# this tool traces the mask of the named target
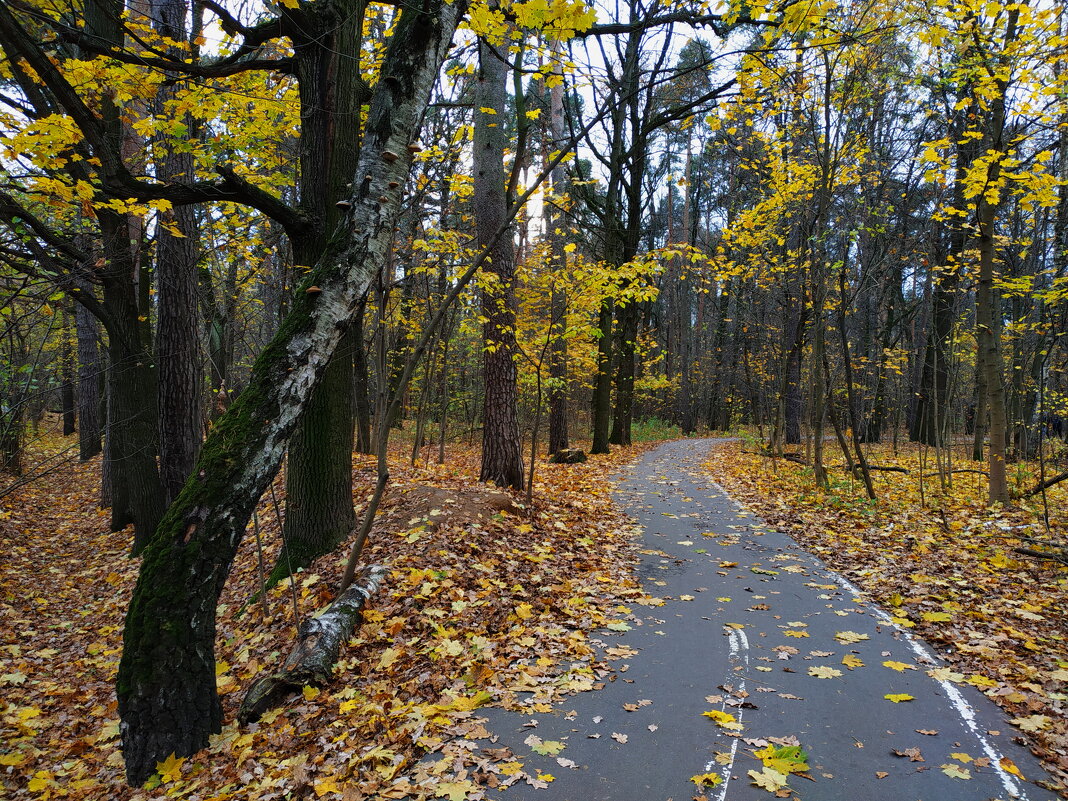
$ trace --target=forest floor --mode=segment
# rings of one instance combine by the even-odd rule
[[[862,482],[848,475],[836,450],[830,457],[831,487],[826,491],[817,490],[810,467],[764,456],[753,442],[736,441],[714,449],[705,467],[742,504],[861,588],[894,616],[895,621],[935,645],[954,666],[952,681],[975,686],[1000,705],[1026,736],[1021,739],[1068,786],[1068,569],[1062,564],[1017,553],[1016,547],[1034,547],[1034,539],[1068,547],[1068,482],[1059,483],[1042,496],[1016,499],[1011,507],[986,507],[986,478],[979,472],[956,473],[943,489],[931,451],[912,444],[868,446],[870,463],[908,472],[873,471],[877,501],[868,500]],[[1009,479],[1018,491],[1037,485],[1036,464],[1012,464]],[[983,467],[967,460],[963,444],[954,452],[953,470],[973,470]],[[1046,467],[1046,476],[1065,470],[1063,463]]]
[[[124,783],[113,684],[121,648],[122,621],[139,565],[126,557],[130,535],[108,533],[108,514],[97,507],[98,462],[73,463],[0,498],[0,777],[0,796],[16,799],[274,799],[480,799],[493,786],[549,787],[554,777],[525,764],[506,749],[472,749],[471,741],[489,736],[477,710],[491,703],[528,715],[548,712],[555,700],[611,682],[629,655],[627,649],[596,648],[597,631],[625,631],[631,608],[658,604],[640,589],[633,572],[639,556],[633,523],[610,501],[610,477],[649,446],[641,445],[569,467],[539,463],[533,510],[477,485],[477,450],[450,446],[446,464],[409,465],[410,444],[400,442],[392,456],[392,486],[370,542],[366,561],[386,564],[391,571],[326,688],[312,688],[247,728],[232,721],[250,682],[282,660],[294,641],[294,603],[301,619],[330,602],[344,566],[345,547],[267,594],[267,606],[247,603],[260,586],[256,539],[249,529],[220,604],[218,623],[218,681],[228,721],[209,749],[188,759],[165,759],[145,788],[129,789]],[[804,467],[747,453],[737,442],[712,452],[706,468],[750,508],[847,576],[932,643],[951,645],[960,681],[980,687],[1007,710],[1050,767],[1065,776],[1067,655],[1063,609],[1068,608],[1068,584],[1064,568],[1013,553],[1022,533],[1043,530],[1034,506],[989,512],[972,475],[940,495],[934,478],[918,500],[919,451],[876,452],[874,463],[906,467],[910,474],[877,473],[878,503],[865,502],[859,482],[835,481],[835,494],[815,493]],[[268,571],[279,548],[277,511],[285,509],[284,484],[277,481],[278,508],[268,494],[257,514]],[[1065,541],[1068,486],[1049,493],[1051,536]],[[361,457],[354,466],[357,511],[367,502],[375,474],[372,461]],[[44,439],[42,451],[57,453],[71,441]]]
[[[587,642],[592,632],[620,621],[620,602],[642,595],[633,578],[633,525],[609,500],[609,476],[648,446],[637,446],[567,467],[539,462],[532,511],[477,484],[478,452],[470,447],[450,447],[446,464],[410,465],[410,444],[399,441],[391,457],[391,485],[364,560],[389,566],[389,574],[326,688],[314,688],[246,728],[234,722],[235,711],[251,681],[280,662],[294,642],[294,605],[302,618],[330,603],[344,567],[346,547],[267,593],[266,607],[248,602],[260,585],[256,541],[250,525],[223,595],[218,615],[217,674],[227,722],[208,750],[188,759],[166,759],[143,789],[125,787],[113,684],[121,651],[123,619],[140,563],[127,557],[130,535],[108,532],[108,513],[98,507],[99,460],[69,464],[0,498],[0,743],[0,797],[15,799],[141,799],[169,797],[219,801],[285,798],[480,798],[487,777],[544,784],[508,759],[488,760],[457,745],[485,733],[474,712],[489,702],[533,714],[561,696],[597,687],[611,671],[610,663]],[[280,546],[277,511],[285,512],[284,482],[276,481],[277,508],[268,493],[257,515],[268,571]],[[366,503],[374,481],[373,459],[358,456],[354,469],[357,514]],[[33,456],[55,455],[71,445],[70,439],[44,437]],[[418,761],[428,752],[437,754],[434,762]]]

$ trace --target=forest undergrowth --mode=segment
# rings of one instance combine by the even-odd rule
[[[830,464],[830,488],[817,490],[810,467],[757,452],[751,444],[736,441],[714,448],[706,464],[711,475],[747,507],[826,562],[889,611],[897,623],[934,644],[951,665],[942,678],[976,686],[1001,706],[1020,731],[1020,737],[1068,787],[1068,566],[1022,554],[1014,549],[1035,547],[1033,539],[1068,546],[1068,481],[1049,488],[1044,504],[1040,495],[1017,499],[1012,506],[986,507],[986,479],[977,471],[949,474],[943,490],[932,451],[913,444],[867,446],[872,465],[903,469],[873,471],[877,501],[867,499],[863,482],[850,476],[843,465]],[[1009,466],[1021,490],[1037,485],[1038,465],[1023,463]],[[950,470],[970,470],[975,466],[957,452]],[[1064,468],[1047,469],[1047,476]]]
[[[505,748],[478,749],[474,741],[489,734],[477,719],[477,708],[491,703],[534,714],[564,695],[595,688],[612,673],[611,661],[627,656],[624,649],[599,650],[590,639],[599,628],[624,625],[632,605],[646,600],[632,578],[634,526],[608,502],[609,475],[648,446],[640,445],[568,467],[539,463],[532,514],[518,507],[513,513],[477,501],[478,450],[451,446],[446,464],[409,465],[410,443],[398,442],[391,457],[391,486],[363,561],[389,565],[389,574],[344,653],[329,687],[313,688],[245,728],[233,722],[238,704],[253,680],[283,660],[294,640],[294,603],[302,619],[330,602],[344,568],[346,547],[268,592],[265,605],[250,602],[261,581],[255,538],[250,525],[222,599],[218,615],[217,674],[227,722],[208,750],[187,759],[167,758],[142,790],[125,787],[113,686],[122,644],[122,622],[140,563],[127,557],[129,535],[108,533],[108,514],[97,507],[99,461],[71,465],[0,499],[0,736],[0,796],[13,799],[141,799],[170,797],[217,801],[283,798],[481,798],[486,790],[520,782],[546,788],[554,776],[525,770],[521,760]],[[276,509],[269,492],[257,512],[267,571],[280,547]],[[354,467],[357,513],[371,495],[374,461],[360,456]],[[277,508],[284,512],[284,481],[276,481]],[[67,443],[55,437],[43,446],[57,451]],[[464,499],[451,514],[449,497]]]

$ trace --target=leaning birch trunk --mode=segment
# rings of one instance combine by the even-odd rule
[[[333,235],[307,281],[298,289],[292,310],[255,364],[246,389],[214,426],[191,477],[163,519],[145,554],[126,620],[117,689],[127,781],[136,786],[151,776],[157,763],[169,755],[188,756],[207,746],[209,735],[221,729],[222,707],[216,690],[214,645],[216,605],[254,507],[276,472],[292,432],[371,279],[382,266],[401,202],[401,185],[409,174],[412,144],[465,3],[428,0],[424,5],[405,7],[391,40],[367,116],[365,138],[346,219]]]
[[[297,643],[279,671],[257,679],[246,693],[237,716],[241,724],[257,721],[266,712],[283,701],[287,695],[308,685],[323,685],[329,682],[342,645],[361,620],[364,607],[370,598],[377,590],[386,572],[384,567],[374,566],[364,570],[354,583],[339,596],[321,615],[305,620],[298,633]]]

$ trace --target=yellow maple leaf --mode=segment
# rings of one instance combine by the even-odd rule
[[[952,620],[952,614],[945,612],[924,612],[921,616],[924,621],[931,622],[948,622]]]
[[[842,643],[847,644],[854,643],[869,639],[869,635],[850,631],[844,631],[835,633],[835,639]]]
[[[884,698],[895,703],[905,702],[914,700],[914,697],[908,694],[902,694],[888,694],[884,695]]]
[[[789,777],[769,767],[765,767],[759,772],[752,770],[748,770],[748,775],[751,779],[753,784],[772,793],[776,793],[785,787]]]
[[[722,779],[718,774],[712,773],[707,773],[691,776],[690,780],[700,787],[703,786],[715,786],[721,783]]]
[[[1009,721],[1024,731],[1033,733],[1047,728],[1052,722],[1051,718],[1047,716],[1039,714],[1015,718]]]
[[[185,762],[185,758],[176,758],[175,754],[172,752],[165,760],[156,764],[156,770],[164,783],[180,779],[182,766]]]
[[[898,672],[903,672],[906,670],[916,670],[915,666],[911,664],[890,660],[882,662],[882,665]]]
[[[342,788],[338,786],[335,777],[328,777],[314,784],[314,790],[316,797],[320,798],[329,793],[342,793]]]
[[[39,792],[49,787],[54,784],[53,775],[46,771],[38,771],[28,783],[27,787],[32,792]]]
[[[948,776],[964,780],[970,779],[971,775],[969,770],[953,763],[947,763],[940,766],[943,773]]]
[[[729,713],[724,712],[720,710],[711,710],[702,713],[702,715],[710,718],[721,727],[728,730],[739,731],[743,729],[743,725],[736,721],[735,717]]]
[[[1023,780],[1025,780],[1023,775],[1013,761],[1007,757],[1002,757],[999,761],[1000,767],[1007,772],[1016,776]]]
[[[842,659],[842,664],[851,669],[864,666],[866,664],[858,657],[851,654],[846,654]]]
[[[842,676],[842,672],[834,668],[827,666],[816,666],[808,668],[808,675],[822,679],[834,678]]]
[[[400,649],[389,647],[382,652],[378,665],[378,670],[386,669],[393,665],[396,662],[400,655]]]

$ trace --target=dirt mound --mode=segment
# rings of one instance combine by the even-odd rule
[[[511,496],[504,491],[478,486],[454,487],[429,487],[425,485],[411,485],[387,496],[385,510],[376,522],[376,528],[383,530],[393,530],[410,527],[425,521],[430,528],[461,526],[481,520],[500,519],[500,515],[520,516],[524,511]]]

